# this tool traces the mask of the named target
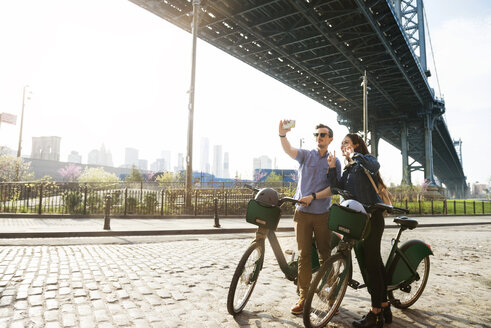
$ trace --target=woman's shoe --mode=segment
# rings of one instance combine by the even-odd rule
[[[371,311],[369,311],[367,315],[363,316],[362,319],[353,322],[353,327],[360,328],[382,328],[384,324],[384,317],[382,313],[382,312],[376,314]]]
[[[392,322],[393,317],[392,315],[391,308],[390,304],[386,307],[382,307],[383,316],[384,318],[384,322],[387,324],[391,324]]]

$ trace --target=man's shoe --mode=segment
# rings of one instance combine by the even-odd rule
[[[383,316],[384,318],[384,322],[387,324],[391,324],[392,322],[393,317],[392,315],[391,308],[390,304],[386,307],[382,307]]]
[[[360,320],[355,321],[352,323],[353,327],[360,328],[382,328],[384,324],[384,318],[382,312],[376,314],[371,311],[369,311],[367,315],[366,315]]]
[[[303,312],[303,311],[305,300],[302,296],[297,302],[291,309],[291,313],[297,315],[302,314]]]

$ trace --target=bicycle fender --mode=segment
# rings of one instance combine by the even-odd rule
[[[402,253],[406,256],[412,268],[416,269],[419,264],[426,256],[433,255],[433,253],[429,245],[420,240],[410,240],[401,245],[400,249]],[[390,284],[394,285],[399,283],[410,278],[412,274],[411,271],[404,260],[398,256],[396,261],[390,265]]]

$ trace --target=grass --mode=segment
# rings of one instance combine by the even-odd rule
[[[410,214],[415,214],[458,215],[491,214],[491,201],[457,200],[435,200],[433,201],[407,202],[394,202],[393,205],[399,207],[410,209]]]

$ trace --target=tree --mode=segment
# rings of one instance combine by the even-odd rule
[[[112,183],[117,182],[120,180],[119,179],[115,174],[107,172],[101,167],[97,168],[85,168],[84,172],[79,176],[78,180],[79,182],[88,183],[100,182],[107,183]]]
[[[157,178],[156,179],[157,182],[162,183],[168,183],[176,181],[176,178],[172,172],[164,172],[160,174],[159,174]]]
[[[71,163],[66,166],[67,167],[62,168],[58,171],[62,177],[63,181],[72,182],[76,181],[77,179],[81,174],[82,168],[72,163]]]
[[[126,176],[125,181],[130,182],[140,182],[144,180],[142,175],[135,165],[133,165],[132,168],[130,175]]]
[[[33,172],[30,172],[30,162],[25,162],[22,158],[18,158],[10,155],[0,155],[0,182],[25,181],[31,180],[34,176]]]
[[[267,178],[266,178],[265,182],[267,183],[271,183],[282,182],[283,180],[283,179],[282,175],[278,174],[274,173],[276,172],[271,172]]]

